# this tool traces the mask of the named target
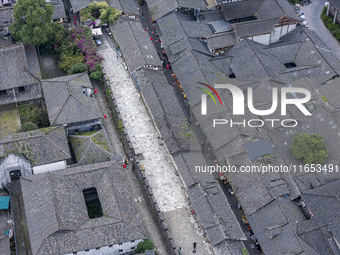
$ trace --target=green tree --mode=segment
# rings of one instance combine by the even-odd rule
[[[87,72],[88,70],[87,66],[84,64],[82,63],[78,63],[74,65],[69,69],[67,70],[67,74],[69,75],[78,73]]]
[[[38,128],[37,124],[36,124],[32,122],[27,122],[23,124],[22,125],[20,131],[20,132],[24,132],[38,129]]]
[[[90,19],[94,20],[93,15],[98,13],[99,11],[100,15],[99,19],[101,20],[101,24],[107,23],[109,24],[113,24],[119,17],[121,13],[121,12],[112,7],[109,6],[108,3],[104,2],[99,2],[93,1],[95,2],[90,3],[88,7],[81,10],[80,12],[82,17],[82,21],[92,18]]]
[[[58,45],[58,46],[62,44],[64,41],[67,35],[67,29],[63,26],[59,24],[55,23],[52,23],[52,27],[54,32],[53,32],[51,40],[52,43]]]
[[[117,19],[119,19],[121,12],[112,7],[106,7],[108,8],[103,8],[99,10],[100,14],[101,25],[102,24],[106,23],[109,24],[114,24]]]
[[[50,126],[49,119],[47,111],[42,108],[38,107],[40,108],[36,108],[33,113],[32,120],[38,127],[39,128],[47,127]]]
[[[79,53],[69,54],[66,52],[67,53],[62,53],[60,56],[59,64],[59,68],[60,68],[66,71],[70,69],[73,66],[79,63],[82,63],[84,59],[84,57],[83,55]]]
[[[137,253],[143,253],[147,250],[153,250],[154,248],[154,244],[151,240],[147,239],[143,239],[143,241],[139,243],[138,244],[136,250]]]
[[[33,46],[38,46],[47,42],[52,37],[53,33],[53,27],[52,16],[54,9],[53,5],[47,4],[45,0],[18,0],[14,7],[14,22],[10,26],[10,31],[15,40],[22,40],[26,44]]]
[[[322,135],[312,134],[300,134],[296,133],[294,136],[292,145],[290,147],[292,151],[294,156],[298,159],[303,159],[306,164],[322,164],[327,160],[328,156],[328,150],[325,143]]]
[[[94,79],[99,80],[99,81],[103,79],[103,72],[100,70],[96,70],[98,71],[95,71],[90,74],[90,78]]]

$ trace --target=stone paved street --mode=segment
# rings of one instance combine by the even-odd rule
[[[151,118],[147,111],[128,71],[124,67],[122,58],[117,59],[116,53],[110,45],[107,39],[103,37],[103,44],[99,51],[105,59],[103,63],[104,70],[109,78],[113,94],[115,98],[125,126],[136,153],[141,155],[141,163],[145,169],[145,175],[152,188],[154,196],[160,208],[161,212],[163,212],[170,231],[174,237],[175,245],[186,251],[192,250],[193,246],[193,241],[197,243],[197,254],[210,254],[210,251],[206,249],[205,239],[199,233],[197,226],[192,220],[189,210],[189,205],[181,180],[176,174],[175,168],[164,145],[160,145],[158,138],[159,134],[154,126]],[[182,216],[178,220],[178,215]]]

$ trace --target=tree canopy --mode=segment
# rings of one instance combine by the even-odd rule
[[[38,129],[38,128],[37,124],[36,124],[32,122],[26,122],[24,123],[23,123],[20,130],[18,131],[20,132],[24,132]]]
[[[290,147],[292,151],[294,156],[298,159],[303,159],[306,164],[320,164],[325,163],[328,157],[328,150],[325,143],[322,135],[312,134],[300,134],[296,133],[294,136],[292,145]]]
[[[154,244],[151,240],[147,239],[143,239],[143,241],[139,243],[138,243],[136,251],[138,253],[143,253],[147,250],[153,250],[154,248]]]
[[[108,24],[113,24],[119,17],[121,13],[121,12],[112,7],[111,7],[105,2],[99,2],[93,1],[95,2],[90,3],[88,7],[81,10],[82,21],[92,18],[90,19],[95,20],[94,15],[100,15],[99,18],[101,20],[101,24],[107,23]]]
[[[14,22],[10,26],[10,31],[15,40],[22,40],[26,44],[33,46],[38,46],[45,43],[51,39],[53,35],[53,26],[52,17],[54,9],[53,5],[47,4],[45,0],[18,0],[14,7]]]

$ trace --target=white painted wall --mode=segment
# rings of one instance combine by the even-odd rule
[[[270,33],[266,34],[259,35],[248,37],[247,38],[247,39],[252,40],[256,42],[260,43],[264,45],[269,45],[269,44],[277,42],[280,38],[282,36],[293,30],[296,26],[296,24],[292,25],[289,25],[274,27],[274,31]]]
[[[142,239],[137,240],[132,242],[126,242],[122,244],[116,244],[111,247],[107,246],[103,247],[99,247],[101,248],[97,250],[95,249],[91,249],[88,251],[79,251],[78,250],[77,255],[111,255],[130,254],[135,254],[135,252],[134,252],[137,247],[138,243],[142,241]],[[67,255],[73,255],[73,253],[69,253],[71,254],[64,254]]]
[[[252,39],[254,41],[265,45],[269,45],[270,41],[270,34],[265,34],[261,35],[253,36]]]
[[[268,43],[273,43],[277,42],[280,38],[282,36],[293,30],[295,27],[296,29],[296,24],[291,24],[293,25],[289,25],[274,27],[274,31],[271,34],[270,42]]]
[[[59,170],[65,169],[67,165],[65,160],[63,161],[61,161],[53,163],[37,166],[33,167],[33,174],[36,174],[41,173],[54,171]]]

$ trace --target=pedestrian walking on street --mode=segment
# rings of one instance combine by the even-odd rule
[[[183,249],[180,247],[178,251],[179,254],[182,254],[183,253]]]
[[[193,253],[196,253],[196,247],[197,243],[195,242],[194,241],[193,246],[194,248]]]
[[[119,54],[117,52],[116,57],[118,61],[119,58]]]

